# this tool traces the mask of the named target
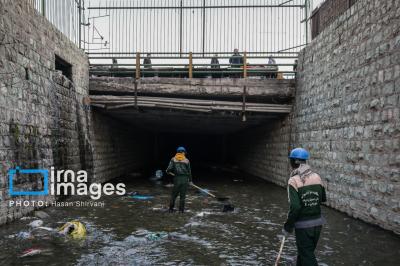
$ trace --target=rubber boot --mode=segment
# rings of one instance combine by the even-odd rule
[[[179,206],[179,211],[180,213],[184,213],[184,203],[181,203]]]
[[[172,204],[171,203],[168,211],[169,213],[173,213],[174,211],[174,205]]]

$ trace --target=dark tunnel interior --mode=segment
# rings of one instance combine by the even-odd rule
[[[200,134],[190,133],[165,133],[161,134],[157,133],[155,136],[154,146],[155,150],[154,157],[154,161],[158,162],[156,166],[162,169],[175,153],[177,147],[182,146],[186,148],[187,152],[187,157],[192,161],[197,163],[195,164],[204,166],[217,164],[220,165],[229,163],[227,147],[227,135],[221,135]]]
[[[271,116],[271,114],[263,116],[248,114],[246,121],[243,121],[241,116],[229,114],[223,114],[219,113],[208,116],[201,116],[185,112],[175,112],[167,111],[163,112],[151,110],[142,113],[123,111],[119,111],[108,112],[104,115],[110,116],[115,120],[119,121],[118,123],[121,127],[133,132],[143,132],[147,137],[145,145],[149,154],[148,158],[147,169],[143,169],[144,174],[148,177],[154,174],[156,170],[165,170],[170,160],[176,153],[177,147],[182,146],[186,148],[187,152],[187,158],[190,160],[193,174],[200,172],[204,173],[210,170],[223,169],[227,170],[231,169],[240,170],[240,166],[238,162],[242,156],[241,151],[244,149],[247,153],[251,147],[245,146],[252,141],[246,138],[249,132],[268,125],[277,120],[282,119],[285,115],[279,115]]]

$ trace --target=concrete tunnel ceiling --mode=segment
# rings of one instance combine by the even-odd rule
[[[186,111],[168,110],[166,109],[158,110],[143,108],[139,110],[130,108],[128,109],[122,109],[101,111],[118,120],[126,124],[126,126],[131,126],[148,131],[152,131],[170,133],[223,134],[230,134],[245,129],[267,124],[270,121],[281,117],[285,114],[258,114],[246,113],[246,121],[242,121],[242,115],[237,113],[220,112],[211,114]]]
[[[294,94],[294,80],[258,79],[189,79],[167,78],[142,78],[137,84],[134,78],[118,77],[101,77],[91,76],[90,81],[91,104],[95,111],[102,112],[127,125],[154,132],[209,134],[229,134],[250,128],[266,124],[273,120],[282,118],[291,111],[291,104]],[[243,107],[245,111],[245,121],[243,121]]]

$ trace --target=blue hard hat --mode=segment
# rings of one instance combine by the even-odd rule
[[[309,152],[306,150],[302,148],[294,148],[290,153],[289,158],[291,159],[308,160],[309,158]]]
[[[186,149],[183,147],[181,146],[177,148],[177,152],[186,152]]]

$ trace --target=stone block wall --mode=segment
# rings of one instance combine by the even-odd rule
[[[267,122],[265,126],[256,128],[252,128],[234,135],[233,137],[229,138],[230,147],[234,147],[235,151],[231,153],[234,158],[235,163],[243,170],[255,176],[260,177],[281,186],[285,186],[288,178],[289,170],[289,166],[287,156],[290,149],[289,138],[290,133],[289,120],[289,116],[275,119]]]
[[[324,179],[327,185],[328,197],[328,205],[352,216],[377,225],[400,234],[400,47],[400,1],[390,0],[360,0],[335,21],[307,46],[300,54],[296,90],[296,97],[293,113],[284,119],[259,130],[264,138],[255,142],[245,138],[241,145],[244,154],[248,155],[242,168],[275,183],[284,184],[288,178],[287,160],[283,155],[288,153],[287,138],[291,147],[302,146],[311,152],[310,164]],[[277,160],[271,162],[269,158],[274,158],[278,154]]]
[[[28,1],[0,0],[0,225],[25,215],[34,209],[33,207],[9,207],[9,200],[41,200],[52,201],[55,197],[47,196],[28,196],[10,197],[7,171],[18,166],[24,169],[37,168],[50,169],[53,165],[56,169],[87,170],[91,182],[103,182],[119,176],[142,165],[137,160],[145,161],[144,150],[138,148],[144,146],[133,141],[138,134],[129,132],[119,123],[90,109],[87,99],[89,88],[88,60],[86,55],[33,8]],[[41,190],[43,186],[43,179],[37,176],[18,175],[13,182],[15,190]],[[72,80],[67,79],[60,71],[55,71],[55,61],[56,55],[72,65]],[[137,152],[132,155],[133,150]]]
[[[20,217],[31,211],[33,207],[9,207],[7,202],[11,199],[8,191],[9,183],[7,173],[8,169],[18,166],[22,168],[43,168],[48,169],[52,166],[64,169],[81,169],[86,167],[88,156],[88,111],[83,108],[82,99],[88,95],[88,60],[84,53],[80,50],[41,16],[25,1],[2,0],[0,10],[0,205],[0,225],[7,222]],[[13,181],[15,190],[39,190],[43,185],[42,179],[28,178],[21,175]],[[72,64],[72,81],[67,79],[59,72],[55,71],[55,55]],[[13,200],[20,199],[41,199],[52,200],[51,197],[26,196],[24,197],[13,197]]]
[[[113,178],[121,176],[125,174],[140,170],[144,170],[151,162],[153,147],[149,144],[151,140],[151,135],[140,130],[136,130],[130,125],[125,122],[117,120],[105,114],[98,110],[93,110],[92,115],[92,138],[91,142],[94,148],[93,161],[94,177],[96,182],[104,182]]]

